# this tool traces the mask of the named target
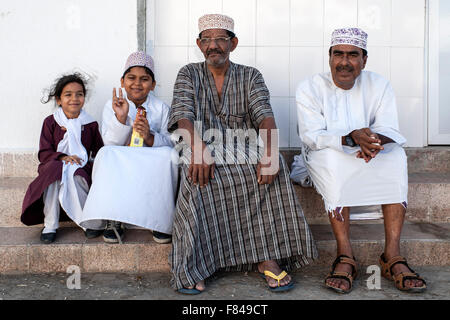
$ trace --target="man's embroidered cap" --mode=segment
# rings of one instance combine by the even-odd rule
[[[137,66],[147,67],[149,69],[154,73],[154,62],[152,58],[144,52],[140,51],[131,54],[128,58],[126,62],[124,72],[128,70],[129,68]]]
[[[199,33],[203,32],[204,30],[213,29],[224,29],[234,33],[234,21],[232,18],[225,15],[219,14],[206,14],[199,18],[198,24],[199,28]]]
[[[361,29],[357,28],[340,28],[342,29],[337,29],[333,31],[331,41],[331,47],[337,45],[346,44],[355,46],[365,50],[367,50],[367,42],[368,34]]]

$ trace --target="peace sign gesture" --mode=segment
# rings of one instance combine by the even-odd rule
[[[116,88],[113,89],[112,106],[114,111],[117,119],[121,123],[125,125],[126,123],[127,118],[129,110],[129,104],[127,100],[123,97],[123,94],[121,88],[119,88],[119,95],[117,98],[116,92]]]

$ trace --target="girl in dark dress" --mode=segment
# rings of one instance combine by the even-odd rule
[[[41,241],[45,243],[52,243],[55,239],[59,221],[73,220],[77,225],[91,184],[92,159],[103,145],[97,122],[83,110],[86,94],[86,81],[81,74],[76,73],[63,76],[57,79],[44,103],[54,99],[58,107],[55,112],[44,120],[40,138],[38,158],[39,157],[38,176],[29,186],[25,195],[22,208],[21,221],[26,225],[35,225],[45,223],[41,235]],[[102,225],[91,225],[88,229],[84,229],[86,236],[91,238],[101,235],[104,228]],[[61,207],[64,212],[60,215]]]

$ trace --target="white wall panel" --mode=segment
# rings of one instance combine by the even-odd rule
[[[137,49],[137,9],[135,1],[107,0],[92,1],[88,0],[42,0],[38,1],[28,0],[19,1],[2,1],[0,8],[0,36],[2,47],[0,54],[0,111],[11,116],[0,118],[0,150],[37,150],[39,137],[43,119],[54,112],[53,103],[42,105],[40,101],[43,95],[43,90],[50,87],[56,78],[66,73],[77,71],[88,73],[92,79],[90,86],[91,90],[84,107],[95,119],[100,120],[103,107],[112,94],[112,87],[120,85],[120,79],[128,55]]]

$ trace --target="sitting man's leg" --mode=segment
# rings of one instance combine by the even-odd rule
[[[353,260],[353,254],[351,245],[350,240],[350,211],[348,207],[343,208],[341,212],[343,220],[338,218],[339,215],[335,212],[334,217],[330,212],[329,217],[333,232],[337,242],[337,257],[343,255]],[[351,286],[350,281],[340,277],[334,277],[330,276],[326,281],[326,285],[335,288],[346,291],[350,289]],[[335,272],[343,272],[352,275],[354,270],[351,264],[345,263],[337,263],[334,269]]]
[[[386,262],[397,256],[400,256],[400,238],[405,216],[406,209],[404,208],[402,204],[389,204],[382,206],[384,218],[385,234],[385,244],[384,257]],[[398,263],[393,265],[392,270],[392,275],[397,275],[401,273],[411,273],[411,270],[404,263]],[[405,288],[420,287],[424,285],[423,281],[416,279],[409,279],[404,282]]]

